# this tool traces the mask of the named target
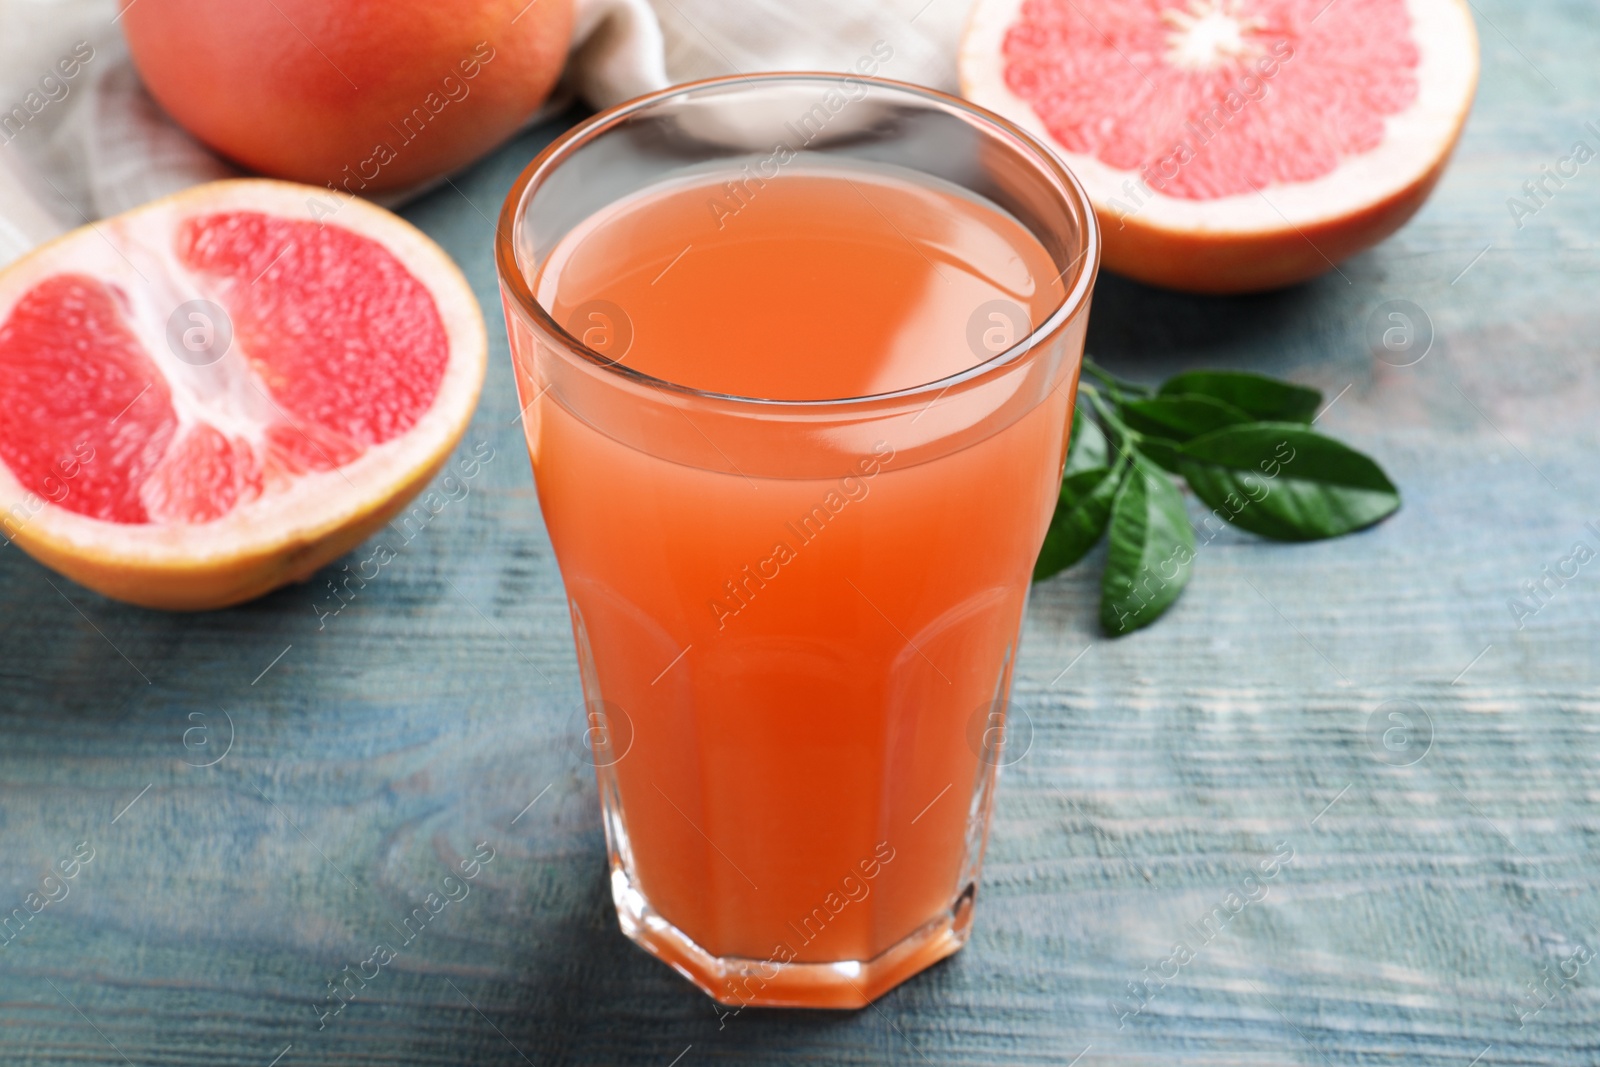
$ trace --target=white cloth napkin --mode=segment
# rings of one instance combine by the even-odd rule
[[[175,125],[145,92],[120,36],[117,0],[0,0],[0,266],[61,232],[194,184],[239,173]],[[971,0],[611,0],[577,0],[574,42],[563,89],[599,108],[677,82],[724,74],[785,69],[846,70],[881,41],[893,51],[879,72],[884,76],[954,91],[956,48]],[[385,199],[392,205],[421,190]]]

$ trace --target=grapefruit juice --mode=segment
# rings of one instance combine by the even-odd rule
[[[566,336],[533,329],[508,286],[508,323],[540,503],[568,596],[612,863],[612,888],[624,931],[727,1005],[857,1006],[964,944],[986,834],[1003,717],[1032,567],[1058,495],[1086,316],[1058,317],[1075,277],[1014,215],[952,183],[888,164],[796,158],[774,174],[736,165],[697,167],[619,197],[570,226],[518,280]],[[1029,351],[1053,314],[1059,326]]]

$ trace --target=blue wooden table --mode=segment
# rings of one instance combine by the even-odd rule
[[[1600,161],[1590,163],[1518,227],[1506,202],[1600,126],[1600,16],[1591,0],[1475,0],[1486,60],[1479,102],[1453,167],[1423,214],[1396,237],[1312,285],[1231,301],[1178,296],[1103,277],[1089,347],[1117,373],[1149,379],[1193,365],[1256,369],[1319,386],[1334,403],[1321,424],[1378,457],[1406,493],[1403,511],[1371,532],[1313,546],[1280,546],[1229,531],[1199,551],[1193,584],[1169,617],[1137,635],[1110,641],[1097,632],[1094,561],[1035,588],[1015,688],[1019,760],[1005,769],[971,945],[858,1014],[745,1012],[721,1025],[710,1001],[622,938],[615,926],[564,599],[522,448],[490,253],[491,221],[514,175],[557,128],[537,129],[405,212],[461,261],[491,320],[492,371],[466,446],[493,448],[477,479],[350,604],[318,624],[321,579],[219,615],[178,617],[122,607],[48,575],[11,547],[0,556],[0,916],[25,908],[0,947],[0,1062],[11,1065],[805,1064],[1600,1064],[1600,671],[1600,560],[1577,566],[1574,545],[1600,552]],[[1430,325],[1414,361],[1373,357],[1368,323],[1403,299]],[[370,975],[354,1002],[331,1014],[330,984],[352,971]],[[475,851],[482,861],[464,896],[442,879]],[[432,893],[439,903],[422,926],[398,924]]]

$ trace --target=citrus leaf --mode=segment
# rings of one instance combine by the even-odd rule
[[[1100,616],[1102,626],[1109,635],[1123,634],[1142,627],[1157,619],[1178,597],[1189,578],[1194,554],[1194,535],[1181,496],[1170,477],[1143,456],[1137,456],[1115,499],[1110,520],[1110,543],[1102,585]]]
[[[1230,403],[1201,394],[1170,394],[1123,403],[1120,415],[1129,426],[1143,434],[1151,434],[1179,443],[1226,426],[1243,424],[1256,421],[1251,415]]]
[[[1069,474],[1063,484],[1060,499],[1050,523],[1033,574],[1033,580],[1038,581],[1052,576],[1076,563],[1093,548],[1105,531],[1118,488],[1125,476],[1128,464],[1120,460],[1114,469],[1098,468]]]
[[[1146,458],[1175,475],[1180,474],[1180,464],[1179,443],[1163,437],[1141,434],[1138,440],[1137,448]]]
[[[1250,373],[1221,371],[1195,371],[1181,374],[1169,379],[1160,387],[1159,394],[1163,396],[1185,395],[1204,395],[1231,405],[1258,420],[1309,423],[1321,406],[1322,394],[1317,390]]]
[[[1401,500],[1398,490],[1372,458],[1298,423],[1269,423],[1223,428],[1188,442],[1179,448],[1181,473],[1197,496],[1220,517],[1262,536],[1285,541],[1307,541],[1339,536],[1370,526],[1398,510]]]

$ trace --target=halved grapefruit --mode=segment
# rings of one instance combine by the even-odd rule
[[[1105,266],[1145,282],[1194,292],[1235,293],[1279,287],[1312,278],[1389,235],[1413,216],[1437,182],[1465,122],[1477,82],[1478,52],[1474,23],[1464,0],[978,0],[962,45],[960,69],[964,95],[1038,134],[1054,147],[1085,184],[1103,227]]]
[[[466,281],[446,254],[412,226],[364,200],[266,179],[204,184],[66,235],[0,271],[0,533],[46,565],[110,597],[152,607],[192,611],[238,603],[309,574],[363,541],[424,487],[462,436],[486,373],[486,341],[481,312]]]

